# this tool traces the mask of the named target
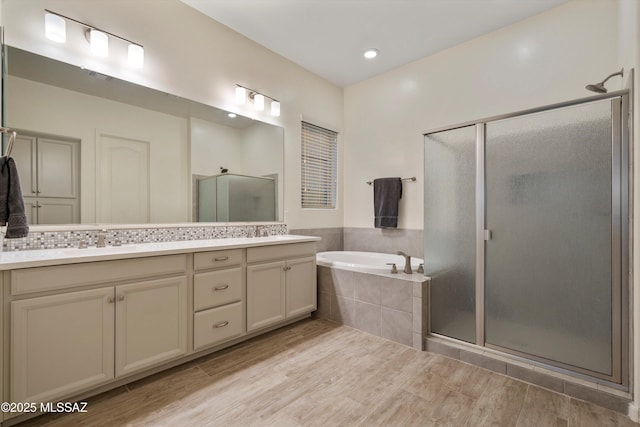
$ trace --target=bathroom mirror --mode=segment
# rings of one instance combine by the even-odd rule
[[[231,118],[226,111],[108,76],[9,46],[5,46],[6,67],[3,94],[4,110],[3,125],[20,131],[13,157],[22,155],[21,181],[31,223],[169,223],[199,221],[246,221],[283,220],[284,129],[242,116]],[[198,179],[226,174],[273,181],[272,203],[260,203],[273,211],[266,214],[263,209],[255,219],[251,215],[253,203],[246,204],[242,216],[198,214]],[[45,194],[44,188],[53,181],[61,183],[55,193]],[[252,193],[233,195],[244,201],[258,197]]]

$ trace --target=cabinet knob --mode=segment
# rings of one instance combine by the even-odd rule
[[[124,295],[120,295],[117,297],[117,301],[123,301],[125,300],[125,296]]]
[[[224,290],[229,288],[229,286],[228,284],[224,284],[224,285],[217,286],[212,289],[215,291],[219,291]]]
[[[227,326],[230,323],[227,321],[223,321],[213,325],[213,328],[219,328]]]
[[[115,303],[114,302],[114,298],[112,297],[108,297],[107,302],[109,304]]]
[[[290,266],[287,266],[283,267],[284,272],[285,271],[287,271],[291,270],[291,267]]]
[[[226,261],[230,258],[227,256],[223,256],[225,257],[219,257],[213,258],[213,261],[216,262]]]

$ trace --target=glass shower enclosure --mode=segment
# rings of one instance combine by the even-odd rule
[[[430,295],[430,332],[527,358],[536,362],[624,385],[628,383],[628,281],[629,187],[628,102],[626,92],[618,92],[481,121],[425,134],[425,272],[432,277]]]
[[[276,221],[276,184],[274,178],[242,175],[226,173],[199,179],[197,195],[198,201],[198,222],[260,221]]]

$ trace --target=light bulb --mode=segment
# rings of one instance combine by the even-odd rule
[[[45,34],[47,38],[55,42],[60,43],[66,43],[66,25],[65,20],[61,17],[57,15],[49,13],[45,13]]]
[[[264,110],[264,96],[260,94],[255,94],[254,97],[254,106],[255,110],[261,111]]]
[[[271,115],[276,117],[280,116],[280,104],[279,102],[274,100],[274,101],[271,102]]]
[[[105,33],[91,28],[90,33],[90,39],[91,51],[95,54],[99,56],[108,56],[108,37]]]
[[[128,60],[130,65],[135,68],[143,68],[144,62],[144,50],[142,46],[134,44],[130,44],[128,47]]]
[[[242,105],[246,103],[246,97],[247,95],[246,88],[238,86],[236,86],[235,91],[235,100],[236,104]]]

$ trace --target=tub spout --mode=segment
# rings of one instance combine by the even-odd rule
[[[411,268],[411,256],[404,253],[405,252],[399,251],[398,250],[397,254],[402,256],[405,257],[405,262],[404,273],[409,274],[413,274],[413,272]]]

